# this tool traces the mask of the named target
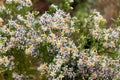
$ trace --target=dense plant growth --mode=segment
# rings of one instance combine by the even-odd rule
[[[47,11],[41,15],[36,11],[31,10],[32,4],[31,0],[6,0],[0,7],[0,79],[3,80],[120,80],[120,61],[119,57],[120,53],[120,28],[119,21],[120,23],[119,17],[115,22],[115,28],[105,28],[106,21],[100,14],[100,13],[95,10],[92,11],[90,15],[81,22],[78,17],[72,17],[69,13],[62,11],[67,9],[71,9],[71,5],[67,5],[63,10],[58,8],[58,6],[52,4],[49,11]],[[73,0],[64,0],[69,3],[73,2]]]

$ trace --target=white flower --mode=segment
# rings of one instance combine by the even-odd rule
[[[57,10],[58,8],[59,7],[53,4],[50,6],[54,8]]]
[[[69,0],[70,3],[73,3],[75,1],[73,0]]]
[[[12,4],[12,1],[14,0],[6,0],[7,5],[8,4]]]

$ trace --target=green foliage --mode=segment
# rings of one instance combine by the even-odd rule
[[[120,26],[120,16],[117,17],[119,18],[115,19],[117,20],[113,19],[114,23],[113,25],[116,26]]]
[[[81,49],[85,48],[86,49],[94,49],[98,51],[100,53],[104,52],[103,56],[104,55],[107,55],[113,57],[117,57],[119,52],[118,53],[119,49],[119,39],[120,41],[119,36],[120,36],[119,33],[120,35],[119,31],[120,27],[119,26],[115,28],[110,28],[106,29],[105,26],[106,21],[98,12],[94,11],[93,11],[91,15],[87,18],[85,20],[83,25],[81,25],[79,33],[80,35],[78,43],[79,43],[79,48]]]

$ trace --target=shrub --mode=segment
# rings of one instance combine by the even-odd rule
[[[85,18],[85,22],[81,25],[80,30],[77,30],[77,26],[80,24],[77,24],[78,19],[75,17],[71,17],[69,13],[66,13],[55,5],[51,5],[51,10],[52,8],[54,12],[50,11],[46,12],[40,16],[38,11],[32,11],[31,8],[32,4],[30,0],[6,0],[4,4],[0,6],[0,62],[0,68],[1,70],[0,75],[0,79],[4,80],[35,80],[39,79],[46,80],[46,79],[53,80],[60,80],[58,79],[65,80],[85,80],[89,79],[91,80],[98,79],[96,80],[103,79],[101,80],[112,79],[116,79],[114,80],[120,79],[119,75],[120,75],[119,71],[120,67],[119,58],[115,57],[114,58],[114,59],[108,57],[104,55],[106,53],[114,54],[119,53],[120,46],[119,45],[119,37],[120,31],[119,27],[115,29],[109,28],[111,29],[105,29],[104,26],[105,20],[99,13],[95,11],[86,19]],[[78,36],[78,40],[73,40],[74,34]],[[106,47],[105,43],[109,43]],[[98,55],[100,54],[104,54],[102,55]]]

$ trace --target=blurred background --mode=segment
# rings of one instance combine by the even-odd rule
[[[112,20],[115,19],[120,15],[120,0],[32,0],[32,1],[34,5],[33,4],[33,9],[39,11],[40,13],[41,14],[48,10],[49,10],[49,6],[52,4],[55,4],[59,6],[59,8],[63,9],[65,11],[70,12],[72,16],[77,16],[75,17],[79,18],[79,20],[83,21],[84,18],[88,16],[89,12],[94,9],[95,9],[100,12],[107,21],[106,27],[108,27],[115,22]],[[73,9],[70,8],[73,7]]]

